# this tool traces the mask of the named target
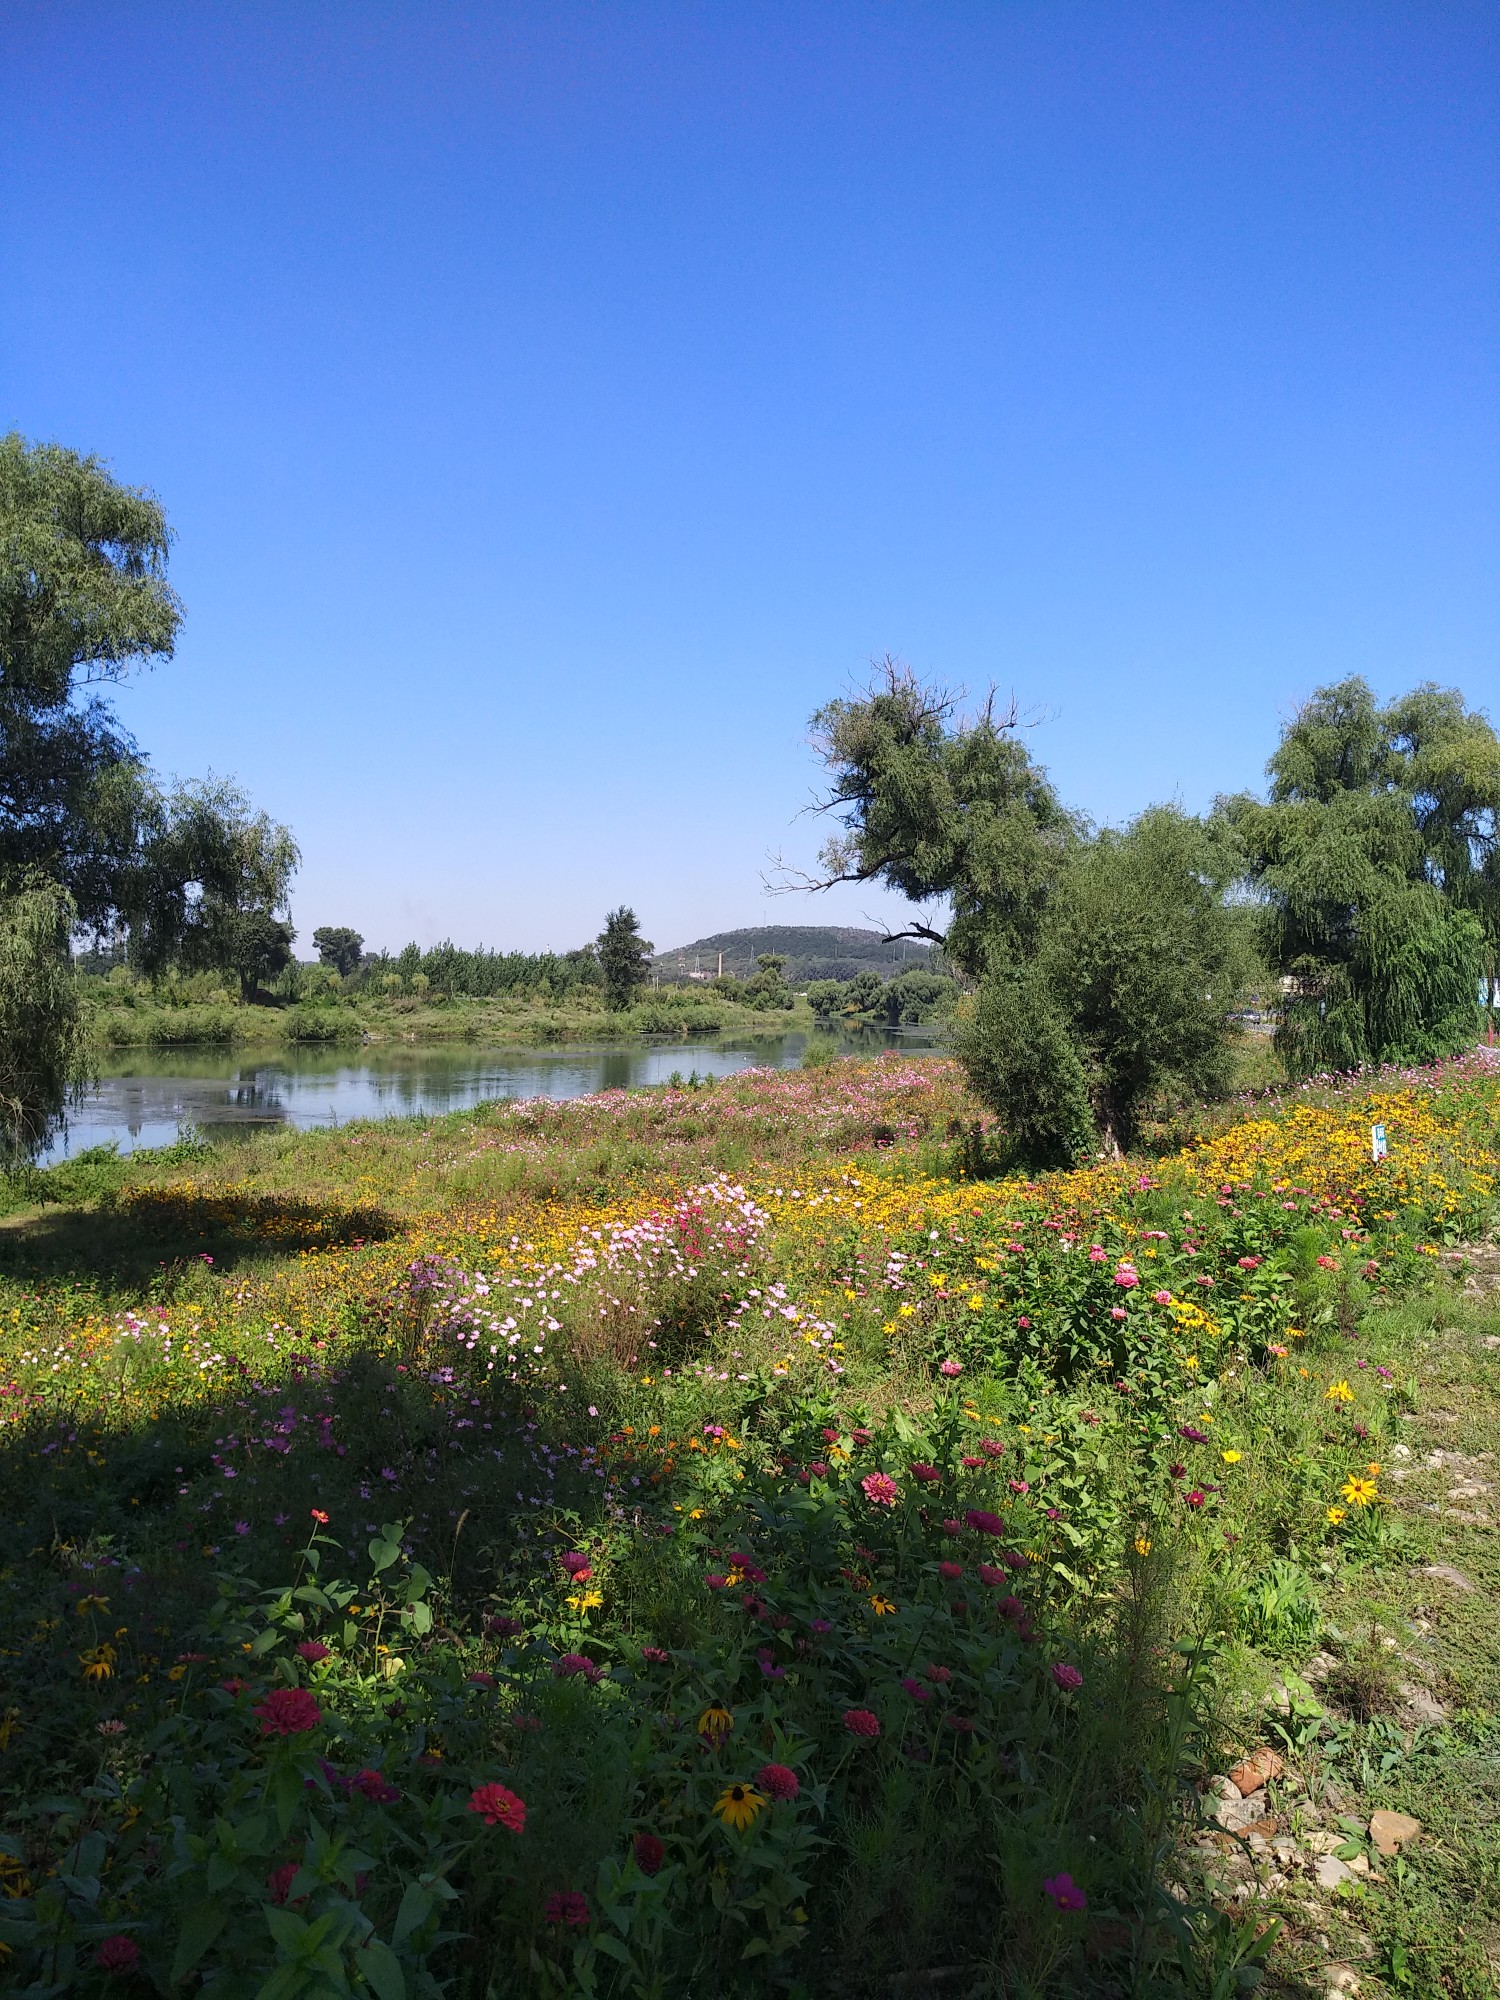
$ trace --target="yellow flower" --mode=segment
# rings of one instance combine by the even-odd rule
[[[1369,1462],[1366,1469],[1368,1473],[1372,1478],[1378,1476],[1381,1470],[1381,1465],[1377,1462]]]
[[[707,1737],[716,1746],[733,1730],[734,1722],[731,1711],[722,1705],[714,1704],[705,1709],[698,1720],[698,1732]]]
[[[970,1297],[968,1301],[968,1308],[973,1311],[977,1311],[982,1310],[984,1302],[981,1296],[976,1294]]]
[[[1354,1393],[1347,1380],[1340,1380],[1331,1384],[1325,1392],[1325,1400],[1336,1403],[1346,1403],[1354,1401]]]
[[[594,1590],[575,1596],[570,1596],[566,1601],[569,1608],[585,1613],[602,1605],[602,1591]]]
[[[179,1664],[168,1670],[168,1679],[172,1681],[179,1681],[187,1674],[187,1665]]]
[[[108,1602],[104,1597],[96,1593],[91,1593],[80,1598],[75,1606],[76,1615],[82,1616],[91,1611],[105,1611],[109,1609]]]
[[[736,1831],[741,1831],[752,1825],[767,1802],[766,1798],[747,1785],[735,1784],[726,1788],[711,1810]]]
[[[1336,1525],[1345,1519],[1345,1509],[1335,1506],[1330,1506],[1326,1511],[1326,1518],[1331,1524]]]
[[[1234,1449],[1226,1449],[1221,1454],[1222,1460],[1227,1464],[1235,1464],[1241,1461],[1242,1453]]]
[[[1135,1538],[1134,1545],[1135,1552],[1142,1557],[1148,1556],[1151,1552],[1152,1544],[1151,1539],[1144,1535],[1139,1535]]]
[[[1340,1488],[1341,1496],[1352,1505],[1362,1508],[1375,1502],[1378,1497],[1376,1485],[1373,1479],[1351,1476]]]
[[[89,1680],[102,1680],[112,1677],[114,1670],[115,1649],[106,1642],[96,1647],[89,1649],[79,1655],[84,1677]]]
[[[894,1603],[878,1594],[874,1594],[869,1600],[877,1615],[881,1616],[895,1612],[897,1608]]]

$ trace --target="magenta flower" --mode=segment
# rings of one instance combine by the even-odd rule
[[[909,1475],[919,1483],[931,1483],[940,1481],[942,1474],[937,1466],[924,1462],[915,1462],[908,1466]]]
[[[1114,1275],[1114,1283],[1118,1286],[1129,1289],[1138,1286],[1140,1282],[1138,1274],[1134,1269],[1128,1266],[1121,1266]]]
[[[138,1963],[140,1955],[139,1948],[133,1939],[121,1933],[102,1940],[94,1955],[94,1964],[101,1970],[108,1973],[128,1973],[133,1971]]]
[[[330,1649],[319,1641],[307,1640],[298,1644],[295,1650],[299,1657],[311,1664],[316,1664],[332,1656]]]
[[[955,1378],[963,1372],[962,1364],[949,1357],[939,1364],[939,1373],[948,1378]]]
[[[982,1563],[977,1566],[980,1581],[987,1586],[996,1587],[1008,1581],[1008,1570]]]
[[[1083,1676],[1075,1666],[1065,1662],[1055,1662],[1050,1669],[1052,1680],[1060,1689],[1070,1692],[1075,1691],[1083,1686]]]
[[[652,1877],[659,1871],[665,1858],[665,1846],[659,1837],[647,1831],[640,1831],[634,1835],[632,1844],[635,1861],[642,1873]]]
[[[963,1574],[963,1564],[951,1561],[944,1561],[939,1564],[939,1574],[946,1581],[952,1582],[961,1578]]]
[[[777,1802],[789,1802],[799,1796],[800,1782],[795,1772],[787,1765],[771,1762],[760,1767],[755,1774],[755,1781],[766,1796]]]
[[[603,1669],[588,1656],[576,1653],[569,1653],[561,1656],[553,1663],[553,1674],[560,1678],[581,1676],[591,1684],[596,1683],[601,1677]]]
[[[866,1476],[861,1482],[863,1492],[872,1505],[894,1507],[899,1497],[899,1489],[895,1481],[890,1475],[877,1472]]]
[[[575,1929],[585,1929],[589,1922],[589,1906],[586,1896],[578,1892],[555,1892],[548,1897],[545,1909],[545,1919],[548,1923]]]
[[[1153,1293],[1153,1300],[1157,1305],[1165,1306],[1171,1304],[1171,1294],[1169,1290],[1161,1289]]]
[[[868,1709],[852,1708],[844,1712],[843,1721],[849,1733],[859,1738],[874,1739],[880,1736],[881,1730],[878,1718]]]
[[[978,1509],[968,1509],[964,1517],[965,1524],[974,1531],[995,1536],[1002,1536],[1006,1531],[1005,1522],[994,1513]]]
[[[1087,1897],[1083,1890],[1075,1884],[1070,1874],[1064,1872],[1043,1881],[1043,1890],[1059,1911],[1084,1911],[1087,1907]]]
[[[572,1578],[577,1581],[590,1580],[592,1573],[590,1561],[587,1555],[581,1552],[575,1551],[564,1554],[560,1559],[561,1568]]]

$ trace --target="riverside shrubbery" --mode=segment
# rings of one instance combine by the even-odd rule
[[[1148,1975],[1162,1992],[1207,1992],[1205,1967],[1257,1963],[1271,1942],[1165,1893],[1183,1813],[1247,1635],[1279,1658],[1309,1644],[1308,1564],[1381,1563],[1395,1532],[1379,1470],[1410,1392],[1401,1358],[1358,1330],[1365,1302],[1427,1281],[1439,1245],[1480,1233],[1492,1211],[1500,1078],[1479,1061],[1302,1094],[1173,1159],[982,1183],[938,1172],[955,1087],[947,1065],[884,1063],[724,1085],[707,1109],[686,1091],[453,1120],[425,1138],[362,1128],[308,1146],[325,1185],[340,1147],[344,1207],[285,1227],[269,1190],[226,1180],[221,1160],[121,1191],[116,1218],[179,1244],[153,1279],[27,1280],[8,1288],[3,1473],[16,1553],[4,1579],[2,1940],[17,1990],[296,1993],[862,1994],[892,1971],[966,1962],[1043,1991]],[[573,1153],[617,1119],[653,1120],[660,1167],[698,1148],[696,1177],[618,1193],[420,1203],[508,1149]],[[775,1165],[705,1177],[705,1149],[736,1124]],[[1369,1159],[1373,1121],[1386,1124],[1390,1159]]]

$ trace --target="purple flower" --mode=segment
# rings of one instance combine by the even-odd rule
[[[1042,1886],[1044,1893],[1052,1900],[1058,1911],[1081,1911],[1087,1908],[1087,1898],[1085,1893],[1073,1880],[1070,1874],[1064,1872],[1044,1880]]]
[[[1075,1691],[1083,1685],[1083,1676],[1075,1666],[1065,1662],[1055,1662],[1050,1669],[1052,1680],[1061,1689],[1068,1692]]]

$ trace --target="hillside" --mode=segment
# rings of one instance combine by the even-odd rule
[[[657,954],[652,966],[664,980],[691,977],[695,971],[712,978],[718,971],[721,952],[723,973],[744,979],[754,972],[758,954],[774,952],[786,958],[785,976],[790,984],[799,987],[815,979],[848,979],[867,969],[887,978],[905,966],[928,966],[934,958],[933,948],[918,941],[885,942],[878,931],[851,927],[778,925],[746,928],[715,934]]]

